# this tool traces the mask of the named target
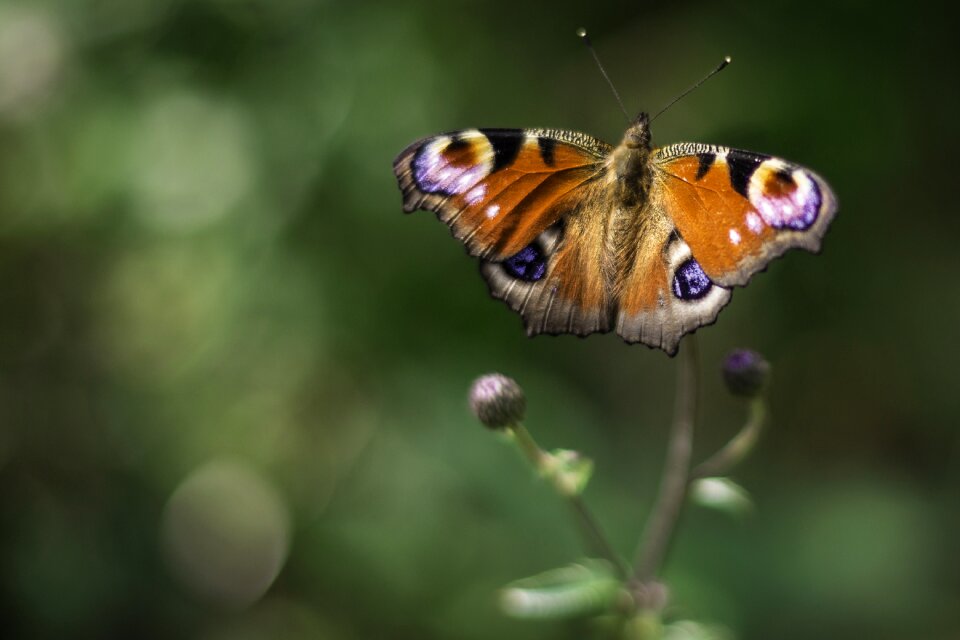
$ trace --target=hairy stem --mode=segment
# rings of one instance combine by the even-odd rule
[[[741,429],[724,447],[694,469],[690,476],[691,480],[722,475],[727,473],[750,453],[754,447],[765,424],[766,412],[765,400],[761,397],[751,399],[749,406],[749,413],[747,421]]]
[[[687,494],[689,468],[692,449],[693,432],[697,403],[697,388],[699,361],[698,347],[694,334],[685,338],[680,355],[677,392],[674,417],[670,435],[666,462],[662,476],[659,493],[638,552],[634,570],[634,580],[641,585],[651,583],[656,577],[664,560]]]
[[[511,427],[514,438],[524,455],[536,471],[550,480],[557,492],[565,498],[570,506],[587,545],[591,550],[610,562],[624,580],[629,574],[630,568],[616,552],[596,519],[579,494],[569,492],[557,475],[551,471],[546,463],[548,454],[541,449],[527,429],[519,422]]]

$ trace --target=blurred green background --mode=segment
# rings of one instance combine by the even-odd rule
[[[610,336],[525,338],[519,318],[488,295],[474,263],[430,213],[403,216],[390,162],[405,145],[422,135],[469,126],[540,126],[581,130],[617,143],[624,118],[573,30],[586,26],[630,110],[657,109],[729,53],[735,64],[655,122],[654,142],[704,141],[773,153],[815,168],[833,184],[841,209],[820,256],[793,252],[756,278],[700,337],[705,379],[695,456],[705,457],[738,429],[745,408],[725,394],[718,373],[722,355],[735,345],[759,349],[773,362],[772,423],[758,450],[733,476],[750,490],[758,509],[746,520],[693,508],[687,513],[666,571],[677,615],[720,625],[742,640],[831,638],[944,639],[960,637],[960,454],[957,379],[960,253],[954,146],[958,138],[955,21],[936,5],[884,10],[878,3],[710,2],[345,2],[301,0],[5,0],[0,3],[0,609],[6,637],[530,639],[586,637],[579,624],[519,622],[502,617],[495,603],[498,586],[578,558],[582,551],[563,506],[511,450],[474,422],[464,398],[473,377],[494,369],[515,377],[528,392],[529,426],[545,446],[575,448],[594,458],[598,469],[586,497],[625,554],[632,550],[655,493],[672,403],[675,360]]]

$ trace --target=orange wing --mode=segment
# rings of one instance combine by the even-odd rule
[[[469,254],[500,262],[520,253],[542,233],[559,221],[569,207],[562,206],[565,199],[573,192],[598,176],[603,168],[602,161],[611,149],[608,145],[583,134],[555,130],[487,129],[469,129],[425,138],[410,145],[394,161],[394,170],[403,194],[405,212],[423,209],[434,211],[451,227],[453,235],[464,243]]]
[[[605,164],[611,146],[581,133],[544,129],[471,129],[425,138],[411,145],[397,157],[393,167],[403,193],[405,210],[425,209],[435,211],[472,255],[481,257],[481,272],[489,284],[491,294],[519,312],[530,335],[544,332],[586,334],[610,329],[609,296],[603,274],[605,211],[598,201],[603,201]]]
[[[753,274],[790,248],[799,247],[814,252],[819,250],[821,239],[836,211],[836,199],[824,180],[809,170],[783,160],[759,154],[710,145],[680,143],[656,150],[652,160],[654,184],[651,195],[652,205],[659,207],[673,220],[679,233],[710,280],[723,286],[745,285]]]
[[[673,228],[673,223],[665,215],[649,206],[643,212],[644,223],[636,237],[636,251],[630,255],[618,285],[616,331],[627,343],[640,342],[674,355],[683,336],[701,326],[712,323],[731,297],[731,290],[713,283],[694,258],[690,247]]]
[[[502,262],[481,261],[481,272],[489,284],[491,295],[504,301],[522,316],[528,335],[541,333],[586,335],[598,331],[609,331],[611,322],[610,294],[604,273],[606,212],[603,183],[595,180],[561,203],[563,212],[560,222],[548,228],[517,254]]]

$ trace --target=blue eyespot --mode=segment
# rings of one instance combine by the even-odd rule
[[[525,281],[532,282],[540,280],[546,274],[546,258],[542,251],[536,243],[532,243],[513,256],[507,259],[502,263],[504,268],[510,276]]]
[[[674,296],[681,300],[696,300],[704,297],[712,287],[712,283],[696,260],[690,258],[679,266],[675,273],[672,285]]]

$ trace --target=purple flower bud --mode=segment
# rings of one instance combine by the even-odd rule
[[[746,397],[755,397],[763,390],[770,376],[771,366],[759,353],[746,349],[735,349],[729,353],[724,361],[722,372],[728,391],[735,396]]]
[[[514,380],[499,373],[495,373],[482,376],[475,380],[470,390],[469,397],[469,403],[472,411],[485,426],[492,429],[505,429],[520,422],[524,418],[526,405],[525,396],[521,388]]]

